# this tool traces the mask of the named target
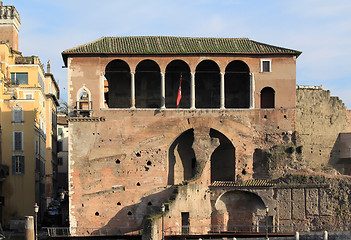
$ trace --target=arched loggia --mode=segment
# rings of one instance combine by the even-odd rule
[[[160,69],[158,65],[155,61],[149,60],[143,60],[137,65],[135,75],[135,96],[136,104],[135,102],[137,108],[159,108],[161,104],[161,78]]]
[[[214,61],[210,60],[205,60],[200,62],[196,68],[195,79],[196,91],[195,89],[196,99],[196,108],[220,108],[220,70],[218,66]]]
[[[180,60],[175,60],[168,64],[166,71],[165,79],[166,85],[166,108],[174,108],[176,107],[178,92],[180,84],[180,78],[181,80],[181,99],[179,103],[179,108],[190,108],[190,69],[188,65],[184,61]]]
[[[106,78],[104,86],[105,90],[104,92],[105,96],[105,101],[106,105],[110,108],[130,108],[131,78],[130,69],[128,65],[125,61],[121,60],[114,60],[109,62],[105,69],[105,78]]]
[[[250,71],[248,66],[244,61],[236,60],[229,63],[226,68],[225,73],[225,108],[249,108],[250,104]]]

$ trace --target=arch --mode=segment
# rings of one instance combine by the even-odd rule
[[[232,143],[225,135],[220,132],[216,130],[211,128],[210,131],[210,137],[219,139],[220,144],[214,151],[211,156],[211,182],[218,181],[235,181],[235,148]]]
[[[190,73],[190,69],[187,63],[182,60],[174,60],[168,64],[166,68],[165,80],[166,84],[166,108],[173,108],[177,107],[176,103],[180,81],[181,77],[181,85],[182,97],[180,102],[179,107],[184,108],[190,108]]]
[[[261,108],[275,108],[275,92],[273,88],[269,87],[266,87],[261,90]]]
[[[175,140],[171,145],[169,149],[169,154],[168,159],[169,163],[168,172],[168,185],[180,184],[185,180],[190,180],[194,176],[195,160],[195,155],[194,151],[192,147],[194,140],[194,129],[189,129],[178,136]]]
[[[203,60],[197,65],[195,75],[196,88],[195,92],[196,106],[198,108],[220,108],[220,69],[216,62],[209,60]]]
[[[249,108],[250,104],[250,70],[248,66],[245,62],[238,60],[234,60],[228,64],[225,70],[225,108]]]
[[[105,76],[104,91],[105,101],[106,105],[110,108],[126,108],[130,107],[131,79],[130,69],[128,64],[122,60],[116,59],[108,63],[105,69]]]
[[[135,88],[136,108],[159,108],[161,104],[161,81],[160,68],[156,62],[152,60],[143,60],[138,64],[136,68],[135,79]]]
[[[215,212],[214,210],[211,217],[212,219],[212,223],[216,223],[220,225],[225,225],[227,231],[231,231],[235,230],[240,231],[252,231],[265,216],[266,205],[262,199],[256,194],[251,192],[238,190],[235,190],[226,192],[217,198],[215,205]]]
[[[89,101],[91,101],[91,93],[89,89],[85,86],[85,85],[84,83],[83,87],[82,87],[77,91],[77,95],[76,98],[77,102],[81,100],[82,96],[82,95],[86,93],[85,98]]]

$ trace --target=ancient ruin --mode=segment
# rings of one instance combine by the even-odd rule
[[[104,37],[92,42],[64,51],[62,55],[68,71],[70,117],[69,122],[69,180],[71,233],[81,235],[104,231],[110,234],[142,234],[144,239],[160,239],[161,235],[196,234],[224,231],[262,231],[269,226],[269,232],[293,231],[300,228],[310,229],[325,226],[341,226],[344,220],[350,218],[349,205],[350,179],[342,174],[350,172],[347,165],[350,154],[348,141],[350,129],[349,113],[341,101],[330,97],[329,93],[321,88],[309,87],[296,87],[296,61],[301,52],[265,44],[243,38],[125,37]],[[182,96],[178,106],[176,100]]]

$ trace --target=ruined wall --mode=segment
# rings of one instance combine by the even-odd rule
[[[346,107],[338,97],[331,97],[329,91],[324,90],[320,87],[308,87],[298,86],[296,93],[297,94],[296,125],[298,145],[302,145],[302,152],[307,165],[305,166],[318,171],[333,172],[334,168],[343,174],[343,169],[341,165],[338,164],[340,152],[339,145],[339,133],[348,132],[350,128],[350,122],[348,118],[348,113]]]
[[[211,149],[208,145],[214,143],[215,138],[211,140],[210,129],[214,129],[225,135],[232,143],[235,148],[235,170],[232,174],[233,180],[238,179],[246,180],[252,178],[253,172],[253,155],[256,148],[268,149],[276,145],[291,142],[295,119],[295,109],[278,109],[276,110],[240,110],[236,111],[202,110],[191,111],[185,110],[172,111],[146,110],[134,110],[101,111],[99,117],[87,118],[71,118],[69,123],[70,139],[70,222],[72,227],[93,226],[99,228],[113,228],[116,233],[126,233],[141,230],[147,217],[158,213],[162,202],[167,202],[173,191],[172,187],[168,185],[169,175],[169,150],[176,138],[188,129],[194,129],[194,140],[193,147],[197,161],[202,162],[202,173],[192,181],[201,185],[198,190],[203,193],[211,183],[211,163],[210,158],[216,146]],[[171,211],[179,214],[166,226],[170,227],[180,221],[179,212],[198,206],[198,199],[203,198],[203,194],[199,194],[194,189],[185,202],[173,206]],[[205,215],[208,216],[212,213],[204,207],[204,212],[196,217],[190,215],[193,223],[202,224]]]

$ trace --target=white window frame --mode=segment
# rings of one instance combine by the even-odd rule
[[[23,139],[24,139],[23,135],[23,131],[13,131],[13,151],[16,152],[23,152],[24,150],[23,151],[24,147],[24,143]],[[16,133],[21,133],[21,149],[16,149]]]
[[[12,161],[15,161],[12,164],[13,168],[14,168],[12,172],[13,172],[14,175],[24,175],[25,173],[25,160],[24,155],[20,155],[16,154],[17,155],[12,155],[13,159]],[[22,163],[21,158],[22,156],[23,161]]]
[[[12,122],[16,124],[23,123],[23,110],[22,106],[18,105],[16,105],[12,107],[13,119],[12,119],[13,121]],[[19,114],[18,112],[20,112],[20,114],[21,115],[16,115]],[[20,119],[17,119],[18,116],[19,116]]]
[[[266,73],[272,72],[272,60],[270,59],[260,59],[260,72],[262,73]],[[269,62],[269,70],[268,72],[266,71],[262,71],[264,70],[263,65],[264,62]]]

